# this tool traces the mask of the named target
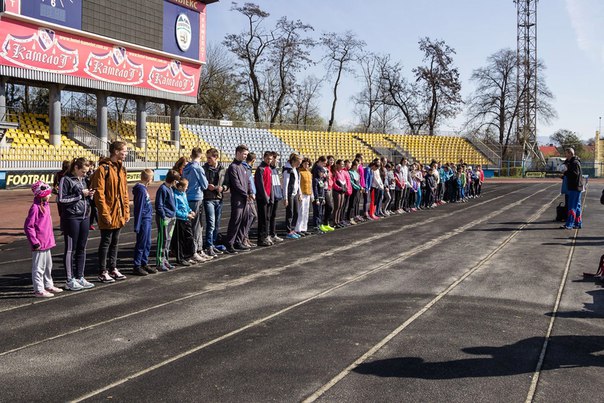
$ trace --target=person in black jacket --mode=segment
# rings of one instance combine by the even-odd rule
[[[86,260],[86,246],[89,233],[91,208],[88,199],[93,196],[95,190],[90,190],[86,184],[85,178],[89,168],[89,161],[83,157],[72,160],[70,167],[66,173],[60,180],[58,188],[58,202],[61,206],[62,213],[61,218],[61,225],[65,240],[65,247],[63,257],[63,262],[67,281],[64,289],[76,291],[95,286],[84,278],[84,272]]]
[[[243,161],[245,161],[249,152],[248,146],[240,145],[236,148],[236,157],[227,169],[227,176],[231,194],[231,215],[229,221],[226,239],[226,252],[233,254],[237,253],[235,246],[240,250],[250,250],[245,245],[239,244],[235,245],[236,240],[242,231],[245,221],[245,217],[249,194],[249,189],[250,185],[248,173],[246,169],[243,165]]]
[[[223,253],[227,248],[223,245],[216,245],[220,228],[220,223],[223,204],[223,193],[227,188],[225,184],[225,178],[226,170],[218,163],[219,153],[216,148],[211,148],[206,151],[206,157],[207,161],[202,167],[209,184],[203,193],[203,200],[206,223],[205,230],[204,251],[209,256],[215,256]]]
[[[580,228],[582,227],[581,207],[581,193],[583,190],[583,180],[581,166],[579,158],[575,156],[575,152],[573,148],[569,148],[565,152],[567,169],[564,175],[566,177],[567,185],[568,204],[567,205],[568,210],[566,223],[561,228],[567,229]]]
[[[274,154],[270,151],[266,151],[263,156],[263,161],[257,168],[254,177],[256,192],[257,213],[258,221],[258,246],[271,246],[273,243],[269,238],[269,231],[271,211],[274,200],[274,196],[272,190],[272,174],[271,165]]]

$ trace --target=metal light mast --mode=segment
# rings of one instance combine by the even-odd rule
[[[537,138],[537,62],[537,6],[538,0],[514,0],[517,7],[517,92],[519,99],[519,111],[517,119],[517,139],[523,146],[523,172],[527,163],[535,159],[545,165],[544,158],[538,147]]]

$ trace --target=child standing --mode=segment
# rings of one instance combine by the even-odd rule
[[[51,297],[56,293],[62,292],[62,290],[54,286],[51,274],[52,270],[52,261],[51,250],[55,245],[55,240],[52,227],[52,219],[48,201],[52,192],[52,187],[40,180],[33,184],[31,189],[34,194],[34,200],[24,224],[24,231],[31,246],[32,250],[32,280],[35,297]]]
[[[156,215],[156,221],[158,229],[158,233],[156,257],[156,267],[158,271],[169,271],[175,267],[169,263],[169,254],[170,242],[174,228],[175,222],[175,213],[176,209],[173,189],[175,182],[179,180],[180,176],[176,170],[169,170],[166,175],[164,183],[157,190],[155,203]]]
[[[193,234],[193,228],[190,220],[195,219],[195,212],[190,208],[186,194],[189,183],[187,179],[183,178],[178,181],[174,190],[173,189],[176,209],[175,213],[176,219],[174,235],[171,240],[170,248],[173,254],[176,258],[177,264],[183,266],[189,266],[193,263],[198,263],[192,258],[196,252],[196,247]]]
[[[134,205],[134,230],[136,234],[136,244],[134,250],[134,262],[133,273],[142,276],[157,273],[156,269],[148,265],[148,260],[150,252],[153,208],[147,188],[153,179],[154,172],[150,169],[146,169],[141,172],[140,181],[133,187]]]

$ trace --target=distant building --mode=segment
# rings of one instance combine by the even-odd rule
[[[551,144],[544,146],[540,146],[539,148],[544,158],[555,157],[561,157],[561,155],[557,147]]]

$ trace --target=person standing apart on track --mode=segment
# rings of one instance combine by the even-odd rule
[[[156,254],[156,269],[159,271],[168,271],[175,268],[169,261],[169,254],[171,238],[174,230],[176,210],[176,203],[173,191],[174,184],[181,178],[176,170],[169,170],[166,175],[164,182],[157,190],[155,200],[156,221],[158,232]]]
[[[576,156],[573,148],[568,148],[565,152],[567,163],[567,169],[564,174],[567,179],[567,193],[568,197],[567,214],[567,219],[565,224],[560,228],[569,229],[577,228],[578,229],[582,228],[581,205],[581,194],[583,190],[583,181],[581,165],[578,157]]]
[[[194,147],[191,152],[191,161],[184,167],[182,177],[188,180],[189,185],[186,195],[188,200],[189,208],[193,211],[195,215],[191,222],[195,247],[195,253],[192,259],[198,262],[204,262],[211,258],[203,252],[203,233],[202,216],[204,193],[208,186],[208,182],[205,171],[200,163],[202,151],[199,147]]]
[[[218,163],[219,153],[216,148],[211,148],[206,151],[206,158],[207,162],[203,165],[203,169],[208,182],[208,186],[204,193],[203,202],[206,222],[204,247],[206,255],[214,257],[223,253],[226,249],[224,245],[216,245],[218,238],[223,205],[223,193],[226,189],[225,183],[225,176],[226,170]]]
[[[130,219],[129,196],[127,185],[126,170],[122,163],[128,154],[126,142],[116,141],[110,144],[109,150],[110,156],[99,161],[99,166],[92,177],[91,186],[95,190],[94,201],[98,211],[99,227],[101,231],[101,239],[98,251],[99,281],[109,283],[127,278],[117,268],[117,260],[120,231]]]
[[[53,280],[51,275],[52,271],[52,259],[51,250],[55,245],[50,207],[48,202],[53,191],[51,186],[41,181],[38,181],[32,185],[31,189],[34,195],[34,200],[24,224],[24,231],[32,250],[32,280],[35,297],[43,297],[41,298],[53,297],[55,293],[61,293],[63,290],[54,286]]]
[[[60,180],[58,192],[58,201],[61,205],[62,214],[61,220],[65,243],[63,257],[63,263],[66,273],[66,290],[77,291],[94,287],[95,286],[84,278],[84,273],[86,261],[86,248],[90,227],[90,207],[89,198],[93,196],[95,192],[87,187],[85,178],[89,168],[89,161],[84,158],[78,158],[73,160],[68,171]]]
[[[234,247],[236,240],[242,229],[245,224],[245,216],[247,207],[250,183],[247,172],[243,164],[247,157],[249,150],[247,146],[243,145],[239,145],[236,149],[236,153],[235,158],[228,168],[226,175],[230,190],[231,196],[231,211],[226,238],[226,252],[236,255],[237,251]],[[242,250],[250,250],[242,245],[237,245]]]
[[[141,172],[140,181],[133,187],[134,205],[134,231],[136,234],[136,242],[134,250],[133,266],[133,273],[141,276],[158,273],[156,269],[148,265],[148,260],[150,252],[152,240],[151,238],[152,226],[153,207],[151,201],[148,191],[148,185],[153,181],[154,172],[150,169],[146,169]]]

